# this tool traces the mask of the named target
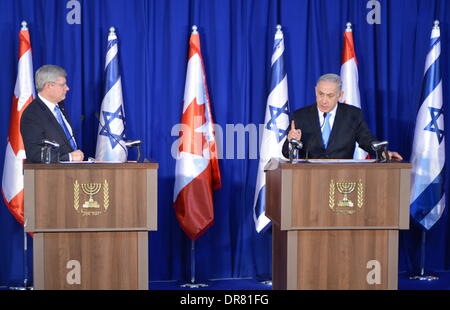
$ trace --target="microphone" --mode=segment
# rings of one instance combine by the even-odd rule
[[[292,163],[294,158],[297,158],[298,156],[298,151],[302,149],[303,145],[303,143],[302,142],[295,139],[290,139],[289,142],[291,146],[291,147],[289,151],[289,157],[290,163]]]
[[[320,126],[320,129],[322,129],[325,123],[327,114],[328,114],[328,112],[324,112],[323,114],[323,118],[324,118],[323,122]]]
[[[43,139],[39,145],[41,145],[40,162],[45,164],[49,164],[55,162],[59,162],[59,150],[60,144],[54,141],[46,140],[48,139]]]
[[[295,139],[292,139],[288,142],[290,142],[292,146],[298,150],[301,150],[303,148],[303,144],[302,142]]]
[[[60,146],[60,144],[54,141],[50,141],[46,139],[43,139],[40,145],[43,146],[48,146],[54,148],[59,148]]]
[[[143,142],[140,140],[129,140],[125,141],[124,145],[129,148],[137,146],[138,146]]]
[[[388,147],[388,141],[381,141],[383,142],[377,141],[373,141],[371,144],[371,148],[375,151],[376,155],[376,162],[383,163],[389,162],[390,161],[387,147]]]
[[[387,147],[388,143],[388,141],[381,141],[383,142],[377,141],[373,141],[371,144],[372,149],[375,151],[376,151],[384,147]]]
[[[142,142],[141,140],[129,140],[125,141],[124,145],[129,148],[136,147],[137,149],[137,162],[140,162],[140,156],[141,158],[140,150],[140,146]]]

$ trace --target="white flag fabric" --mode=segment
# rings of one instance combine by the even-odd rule
[[[274,40],[274,47],[271,62],[271,86],[267,101],[264,125],[264,129],[261,142],[259,163],[256,184],[253,208],[255,227],[258,233],[268,226],[271,220],[265,216],[265,193],[266,177],[264,168],[271,158],[282,158],[282,146],[287,136],[289,123],[288,86],[287,75],[284,66],[284,38],[281,26],[277,26],[277,29]]]
[[[125,113],[123,103],[121,80],[118,55],[118,40],[114,29],[112,26],[108,38],[108,44],[105,65],[105,94],[102,102],[99,120],[99,125],[95,159],[98,161],[105,161],[124,162],[127,160],[128,152],[124,144],[125,140]]]
[[[412,165],[411,176],[411,207],[410,205],[411,216],[427,230],[431,228],[438,220],[441,216],[445,207],[444,169],[445,165],[445,140],[443,107],[442,84],[442,77],[440,71],[440,62],[441,50],[440,29],[436,21],[431,33],[430,50],[426,59],[421,98],[421,105],[417,116],[414,137],[411,161]]]
[[[23,161],[26,157],[24,146],[20,130],[20,120],[23,112],[27,107],[35,98],[35,93],[33,75],[32,53],[30,39],[30,35],[25,22],[22,22],[22,28],[19,33],[19,51],[18,72],[14,91],[7,143],[2,180],[2,192],[5,203],[13,215],[19,223],[24,224],[24,195],[23,190],[24,186],[23,167]]]
[[[351,23],[347,23],[347,27],[344,33],[344,44],[342,54],[342,61],[340,75],[342,82],[342,89],[344,93],[342,99],[341,97],[341,102],[345,103],[361,108],[360,94],[358,82],[359,80],[358,72],[356,55],[354,47],[353,33],[352,32]],[[369,154],[359,147],[358,142],[356,144],[354,155],[354,159],[365,159],[367,156]]]

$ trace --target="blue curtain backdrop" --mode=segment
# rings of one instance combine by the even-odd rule
[[[119,38],[119,52],[126,119],[126,137],[144,139],[143,157],[159,161],[158,182],[158,231],[150,233],[150,280],[190,279],[190,242],[178,226],[172,206],[175,162],[171,155],[171,149],[178,136],[172,133],[173,126],[180,122],[187,60],[188,42],[192,24],[198,24],[214,119],[223,130],[223,154],[234,154],[233,158],[220,159],[223,188],[215,192],[215,223],[196,243],[197,279],[244,277],[271,278],[271,230],[257,235],[254,227],[252,209],[258,160],[249,156],[254,153],[248,134],[242,141],[234,134],[234,143],[225,146],[225,140],[232,138],[233,131],[226,131],[227,124],[244,126],[263,123],[269,83],[270,61],[276,24],[280,23],[283,27],[286,48],[285,57],[289,86],[290,111],[314,103],[314,85],[319,75],[329,72],[339,73],[345,22],[352,21],[359,72],[362,109],[369,125],[379,138],[389,140],[391,148],[397,150],[408,160],[410,156],[426,55],[433,21],[439,18],[441,27],[444,104],[447,133],[450,129],[450,114],[447,107],[450,85],[449,76],[450,0],[380,0],[381,24],[368,24],[367,17],[373,7],[367,8],[367,0],[98,0],[1,0],[0,5],[1,60],[0,85],[0,144],[6,148],[11,103],[17,71],[18,33],[22,20],[27,21],[31,36],[34,69],[48,63],[60,65],[67,70],[69,90],[66,106],[80,145],[87,156],[94,156],[98,122],[94,114],[99,112],[103,93],[103,70],[109,27],[114,26]],[[0,286],[20,282],[23,276],[22,229],[1,201],[0,210]],[[445,270],[450,269],[448,202],[443,218],[428,232],[426,269]],[[418,267],[421,229],[411,220],[411,229],[400,233],[400,271],[410,271]],[[75,2],[80,4],[81,24],[68,24],[67,19]],[[447,163],[446,190],[449,198],[450,171]],[[239,148],[245,148],[244,159],[237,159]],[[0,152],[0,174],[3,170],[4,152]],[[29,267],[31,273],[32,262],[29,254]],[[130,159],[135,159],[136,153],[130,153]],[[450,150],[447,136],[447,155]]]

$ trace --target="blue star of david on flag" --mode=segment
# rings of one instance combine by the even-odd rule
[[[114,149],[118,143],[120,141],[125,139],[125,129],[123,128],[122,132],[119,134],[115,134],[113,130],[113,127],[111,123],[116,120],[122,121],[123,122],[125,121],[124,116],[124,114],[122,110],[122,106],[121,106],[114,112],[112,112],[102,111],[103,118],[105,122],[104,126],[100,129],[99,135],[102,135],[108,138],[111,145],[111,148]]]
[[[441,143],[444,137],[444,131],[439,128],[438,120],[441,115],[443,115],[443,110],[432,107],[428,107],[430,114],[431,118],[431,122],[423,129],[436,133],[439,144]]]
[[[285,115],[289,118],[289,109],[287,101],[281,108],[277,107],[278,106],[269,105],[269,109],[271,118],[270,119],[267,123],[266,128],[274,132],[276,136],[277,140],[278,143],[284,139],[287,135],[288,132],[286,127],[284,126],[287,124],[283,124],[283,128],[279,128],[277,124],[277,120],[278,120],[280,115]]]

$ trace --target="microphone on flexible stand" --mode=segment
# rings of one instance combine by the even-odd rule
[[[60,146],[59,143],[45,139],[43,139],[40,144],[41,146],[41,163],[48,164],[52,163],[53,162],[59,162],[59,150]],[[53,152],[54,152],[56,158],[53,158],[52,153]]]
[[[124,145],[127,147],[132,148],[130,147],[141,146],[139,145],[143,142],[140,140],[129,140],[125,141]]]
[[[384,141],[380,142],[381,141],[373,141],[371,144],[372,149],[375,151],[383,147],[387,147],[388,145],[388,141]]]
[[[298,152],[303,148],[303,144],[302,142],[295,139],[290,139],[289,142],[291,146],[289,151],[289,155],[290,163],[292,163],[294,158],[297,158],[298,156]]]
[[[40,145],[43,146],[49,146],[54,148],[58,148],[60,147],[59,143],[55,142],[57,141],[52,141],[45,139],[43,139]]]
[[[142,142],[141,140],[126,140],[124,144],[127,148],[131,148],[136,147],[137,151],[137,162],[141,161],[140,160],[140,146]]]
[[[371,148],[375,151],[376,155],[376,162],[383,163],[389,162],[388,145],[388,141],[373,141],[371,144]]]

